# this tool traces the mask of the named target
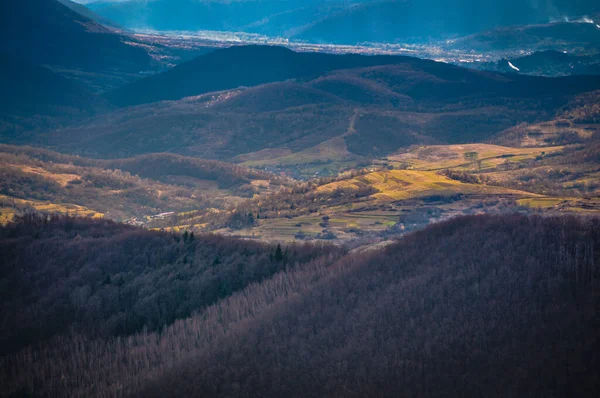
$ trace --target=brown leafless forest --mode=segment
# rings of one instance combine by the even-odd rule
[[[3,394],[26,396],[299,396],[358,396],[485,397],[598,396],[597,351],[600,226],[599,220],[570,217],[476,216],[457,218],[408,235],[396,243],[375,251],[346,253],[331,246],[274,247],[222,237],[179,235],[150,232],[102,221],[34,216],[2,229],[2,289],[4,308],[19,308],[2,322],[3,342],[12,337],[26,347],[1,358]],[[10,270],[29,268],[19,279]],[[37,308],[39,317],[26,317]]]

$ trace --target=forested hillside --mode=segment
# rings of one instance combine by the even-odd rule
[[[136,305],[156,312],[174,302],[162,293],[175,293],[186,284],[193,285],[193,298],[211,291],[219,277],[242,265],[258,283],[215,293],[215,305],[197,304],[198,314],[155,333],[143,332],[126,339],[98,339],[78,333],[64,336],[0,360],[5,391],[44,396],[219,396],[362,397],[366,396],[481,397],[597,396],[600,386],[597,351],[600,245],[599,220],[568,217],[472,216],[437,224],[378,250],[353,252],[340,258],[340,251],[297,247],[284,250],[217,238],[194,238],[144,232],[111,224],[68,219],[43,220],[35,217],[2,230],[3,262],[31,267],[26,285],[3,270],[3,286],[16,288],[2,291],[6,298],[28,297],[24,286],[45,285],[67,288],[71,297],[62,301],[64,305],[77,307],[83,315],[103,301],[98,297],[112,288],[118,298],[142,282],[163,275],[154,281],[163,287],[144,300],[143,287]],[[110,243],[118,244],[87,266],[71,271],[74,261],[59,257],[50,269],[62,272],[50,275],[38,268],[63,245],[93,248],[98,253]],[[48,232],[61,237],[58,244],[46,239]],[[52,308],[48,298],[32,308]],[[131,241],[141,250],[126,254]],[[119,276],[126,280],[118,294]],[[161,247],[159,256],[153,255],[152,247]],[[226,255],[234,245],[236,254]],[[137,318],[154,325],[149,318]]]

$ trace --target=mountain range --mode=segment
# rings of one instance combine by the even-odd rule
[[[354,44],[358,42],[421,41],[470,34],[502,26],[544,23],[566,17],[589,15],[600,11],[596,2],[588,0],[547,2],[541,1],[491,1],[456,0],[450,3],[438,0],[415,1],[409,0],[382,0],[352,1],[333,0],[325,2],[310,0],[208,1],[179,0],[175,1],[157,0],[151,2],[132,0],[121,2],[94,2],[88,5],[97,13],[126,27],[162,30],[204,30],[241,31],[293,38],[315,42]]]

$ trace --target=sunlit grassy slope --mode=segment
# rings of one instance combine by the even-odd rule
[[[461,145],[442,145],[424,146],[416,148],[405,153],[389,156],[388,159],[394,164],[402,164],[416,170],[440,170],[450,168],[454,168],[464,170],[488,170],[506,162],[513,163],[557,152],[562,150],[563,146],[558,146],[538,148],[517,148],[488,144],[465,144]],[[470,152],[477,152],[477,157],[475,161],[465,159],[465,154]],[[481,164],[476,162],[481,160]]]
[[[0,224],[5,224],[11,221],[18,210],[33,209],[40,212],[49,213],[57,213],[68,214],[74,216],[97,218],[101,218],[105,215],[99,212],[79,205],[63,203],[60,204],[42,201],[32,200],[27,200],[14,198],[4,195],[0,195]]]
[[[380,191],[372,196],[377,199],[385,201],[394,200],[402,200],[437,195],[472,194],[485,194],[492,195],[496,194],[531,195],[528,193],[505,188],[465,183],[451,179],[431,171],[403,170],[389,170],[369,173],[363,176],[324,185],[317,189],[322,190],[333,190],[341,188],[353,188],[357,189],[365,185],[369,185]]]

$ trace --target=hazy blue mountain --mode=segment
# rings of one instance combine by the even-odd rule
[[[598,3],[587,0],[569,2],[563,1],[555,2],[512,0],[499,1],[493,0],[455,0],[451,1],[437,0],[382,0],[357,5],[329,16],[317,22],[312,26],[299,33],[294,37],[314,42],[356,43],[365,41],[386,42],[402,40],[417,41],[470,34],[500,26],[546,23],[552,20],[574,15],[580,15],[597,11]]]
[[[69,8],[75,12],[84,16],[105,26],[115,28],[120,28],[117,24],[107,19],[92,11],[84,5],[70,0],[56,0],[60,3],[64,5]]]
[[[600,10],[598,2],[590,0],[506,0],[501,2],[494,0],[345,0],[318,1],[314,0],[204,0],[157,0],[151,1],[132,0],[120,2],[104,1],[88,4],[95,12],[123,26],[131,28],[149,28],[159,30],[211,30],[242,31],[278,35],[319,42],[352,43],[367,41],[419,40],[456,35],[464,35],[501,26],[520,24],[544,23],[567,17],[591,14]]]
[[[355,3],[357,0],[251,0],[225,1],[169,0],[157,0],[151,1],[134,0],[123,2],[116,2],[105,1],[90,3],[88,6],[97,13],[125,27],[134,28],[149,28],[159,30],[203,30],[244,31],[280,35],[325,17],[333,11],[338,11],[349,4]]]

